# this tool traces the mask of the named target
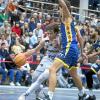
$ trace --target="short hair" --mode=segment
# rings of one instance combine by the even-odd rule
[[[52,23],[48,25],[47,24],[46,31],[53,31],[53,32],[58,34],[59,32],[59,24],[54,22],[55,23]]]

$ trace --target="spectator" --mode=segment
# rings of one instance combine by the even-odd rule
[[[38,22],[38,15],[39,14],[35,13],[33,15],[35,23],[36,25]]]
[[[29,35],[29,24],[26,22],[25,21],[23,28],[22,26],[23,34],[28,33]]]
[[[1,14],[0,12],[0,28],[3,24],[5,20],[6,22],[8,20],[8,16],[6,12],[4,11],[3,10]]]
[[[25,49],[25,47],[20,43],[18,38],[16,38],[15,44],[12,46],[11,51],[15,53],[16,54],[22,53]]]
[[[38,23],[39,23],[43,24],[44,22],[43,16],[42,13],[39,13],[38,16]]]
[[[20,86],[21,84],[20,83],[22,76],[22,72],[18,69],[17,68],[14,62],[13,61],[13,60],[15,56],[16,55],[12,52],[9,56],[6,57],[6,60],[12,62],[10,63],[5,63],[6,67],[8,71],[9,80],[9,84],[12,86],[17,85],[15,86]],[[15,85],[14,83],[15,81]]]
[[[34,17],[33,16],[30,20],[29,25],[29,31],[32,32],[33,32],[33,31],[36,27],[36,25],[34,21]]]
[[[28,49],[29,49],[29,39],[30,41],[29,33],[25,32],[27,33],[23,34],[22,40],[23,40],[25,48],[26,48],[25,51]]]
[[[2,43],[6,43],[5,44],[7,51],[9,47],[8,42],[6,39],[6,38],[5,34],[2,34],[1,37],[0,42],[0,46]]]
[[[19,26],[22,27],[24,26],[24,17],[22,17],[24,16],[20,17]]]
[[[42,23],[37,23],[37,26],[35,30],[34,28],[33,34],[35,34],[38,40],[38,42],[42,39],[44,34],[43,35],[43,31],[41,27],[42,27],[41,24]]]
[[[0,55],[0,75],[1,73],[2,77],[0,81],[0,85],[5,83],[7,74],[5,66],[2,66],[5,64],[1,62],[3,59],[2,60],[2,55]]]
[[[9,13],[13,13],[16,9],[16,7],[13,0],[9,0],[9,2],[7,6],[7,10]]]
[[[1,34],[6,33],[4,34],[9,33],[10,35],[11,31],[11,27],[9,23],[7,22],[9,21],[4,21],[3,26],[0,27],[0,30]]]
[[[15,26],[12,27],[12,32],[15,32],[17,36],[21,37],[21,31],[22,33],[20,26],[19,28],[19,23],[17,22],[16,21]]]
[[[38,41],[37,37],[36,37],[35,33],[30,32],[29,35],[30,36],[29,43],[29,47],[32,48],[33,48],[37,45]]]
[[[0,52],[0,56],[4,59],[9,55],[9,53],[6,49],[6,44],[4,43],[1,44]]]

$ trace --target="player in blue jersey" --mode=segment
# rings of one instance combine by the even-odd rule
[[[67,1],[61,0],[59,0],[59,5],[61,20],[61,28],[60,26],[61,32],[61,44],[62,48],[61,50],[56,57],[52,65],[49,69],[50,73],[49,82],[49,86],[48,95],[46,96],[46,100],[52,100],[53,98],[53,96],[56,85],[57,80],[56,79],[56,72],[62,67],[60,66],[64,66],[67,69],[69,69],[69,72],[73,79],[75,83],[79,90],[79,99],[77,100],[85,100],[87,99],[87,95],[85,94],[84,87],[83,88],[81,80],[77,73],[77,66],[76,68],[77,64],[78,57],[79,52],[77,43],[79,42],[80,43],[81,51],[81,55],[82,57],[86,57],[83,53],[83,43],[81,35],[78,33],[76,33],[76,32],[73,20],[72,21],[72,17],[70,13],[71,9],[70,3],[66,0]]]

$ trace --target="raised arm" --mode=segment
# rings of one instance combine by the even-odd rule
[[[77,39],[80,45],[81,52],[81,56],[83,54],[83,50],[84,42],[82,37],[78,29],[75,29],[77,34]]]
[[[65,0],[67,1],[61,0],[59,0],[59,8],[61,8],[63,10],[59,12],[63,14],[61,15],[63,18],[62,17],[63,21],[67,19],[67,21],[70,17],[71,19],[71,6],[69,2],[70,1]]]

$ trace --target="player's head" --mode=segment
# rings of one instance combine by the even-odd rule
[[[46,29],[46,30],[48,33],[48,35],[50,39],[54,39],[59,33],[59,25],[57,23],[53,23],[49,25],[48,25]]]

